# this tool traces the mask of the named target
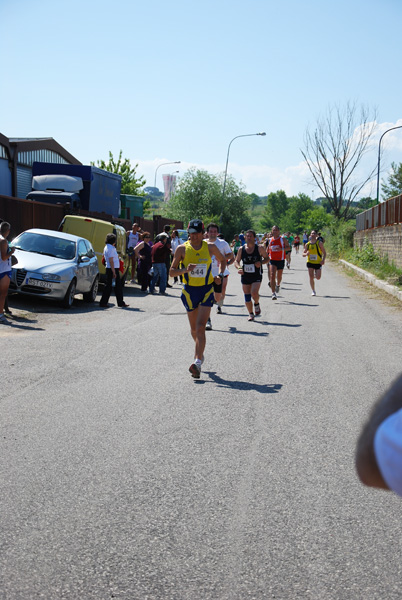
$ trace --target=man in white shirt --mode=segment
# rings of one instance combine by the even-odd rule
[[[227,264],[221,283],[219,284],[214,283],[214,294],[215,302],[217,305],[217,314],[222,314],[222,308],[225,296],[228,281],[229,271],[228,266],[234,262],[234,255],[229,245],[225,240],[218,237],[219,231],[218,226],[214,223],[210,223],[207,227],[207,235],[209,243],[215,244],[220,252],[227,259]],[[218,277],[220,272],[220,264],[213,255],[212,260],[212,274],[214,277]],[[206,330],[211,330],[212,326],[210,318],[209,318],[206,326]]]
[[[363,428],[357,444],[356,455],[356,467],[359,478],[365,485],[385,489],[390,489],[402,497],[402,375],[400,375],[375,405],[367,422]]]

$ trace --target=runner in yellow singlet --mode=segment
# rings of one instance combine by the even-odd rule
[[[214,293],[213,282],[221,283],[227,262],[226,258],[221,254],[216,245],[203,240],[204,228],[203,222],[198,219],[192,219],[188,226],[189,240],[177,247],[169,273],[171,277],[182,276],[183,286],[181,299],[187,311],[192,336],[195,342],[195,353],[194,360],[189,369],[192,376],[196,379],[200,378],[201,368],[204,358],[204,351],[206,343],[205,327],[214,301]],[[220,274],[214,278],[212,274],[212,256],[215,256],[220,265]]]
[[[322,272],[322,266],[324,265],[326,256],[326,251],[322,242],[317,239],[317,234],[315,230],[312,230],[310,236],[310,240],[306,243],[303,255],[305,258],[307,255],[307,267],[309,272],[310,284],[312,291],[312,296],[316,296],[315,285],[314,279],[320,280]]]

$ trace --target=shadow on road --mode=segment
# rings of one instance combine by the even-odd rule
[[[216,383],[220,387],[234,390],[251,391],[256,391],[262,394],[271,394],[278,393],[281,388],[282,388],[282,384],[256,384],[251,382],[239,381],[234,381],[226,380],[216,374],[216,372],[208,371],[203,371],[203,373],[209,376],[212,381]],[[197,383],[206,383],[206,380],[197,380]]]
[[[225,332],[232,334],[236,333],[237,334],[242,334],[251,335],[259,337],[264,337],[269,335],[269,333],[267,332],[247,331],[241,331],[235,327],[229,327],[227,331]],[[264,322],[258,322],[261,324],[267,324]],[[224,330],[221,331],[224,332]]]
[[[282,299],[281,300],[280,304],[283,305],[293,305],[300,306],[313,307],[317,307],[320,305],[315,304],[311,304],[294,302]]]
[[[4,331],[8,328],[24,330],[39,331],[45,331],[44,327],[35,327],[34,325],[30,325],[30,323],[37,323],[37,319],[30,319],[23,317],[12,316],[8,321],[8,323],[3,325],[2,326],[0,331]]]

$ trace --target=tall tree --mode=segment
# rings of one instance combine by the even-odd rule
[[[388,178],[388,182],[381,185],[382,192],[382,196],[384,200],[388,199],[392,197],[397,196],[402,194],[402,162],[398,165],[393,161],[391,165],[392,171]]]
[[[289,205],[289,201],[286,194],[283,190],[278,190],[277,192],[273,192],[268,195],[266,207],[261,218],[261,225],[264,230],[268,230],[272,228],[273,225],[279,225],[281,220],[288,209]]]
[[[304,229],[303,224],[305,213],[309,210],[311,210],[315,207],[313,202],[305,193],[299,193],[299,195],[288,198],[289,204],[289,208],[280,220],[280,227],[282,231],[288,231],[300,233]]]
[[[249,227],[251,223],[250,218],[246,213],[249,206],[249,201],[242,187],[238,185],[232,177],[228,176],[226,181],[225,198],[224,206],[222,208],[222,194],[223,182],[221,176],[211,174],[204,170],[197,170],[193,168],[189,170],[181,177],[174,195],[166,205],[166,216],[181,220],[186,224],[193,218],[200,218],[206,223],[210,221],[219,222],[221,211],[223,216],[221,229],[227,240],[231,239],[233,235],[241,229]]]
[[[366,184],[373,176],[376,170],[376,165],[362,176],[358,176],[357,171],[362,159],[369,149],[369,144],[376,126],[376,111],[371,112],[362,105],[359,110],[355,103],[347,103],[345,108],[336,107],[328,109],[326,115],[318,120],[314,129],[306,131],[304,148],[301,152],[305,160],[314,181],[330,204],[334,215],[338,219],[347,219],[349,215],[349,209],[351,204]]]
[[[128,158],[122,159],[123,152],[120,150],[118,159],[115,160],[111,151],[109,151],[109,160],[107,163],[103,160],[97,160],[96,166],[107,171],[121,175],[122,179],[121,192],[123,194],[135,195],[142,196],[146,195],[143,189],[146,183],[144,176],[137,176],[136,171],[138,167],[138,162],[133,168]],[[90,163],[95,166],[94,162]]]

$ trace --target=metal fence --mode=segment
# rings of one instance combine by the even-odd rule
[[[160,216],[155,216],[151,219],[146,219],[142,217],[133,217],[132,221],[127,219],[117,219],[108,214],[81,210],[72,211],[69,205],[61,204],[56,205],[0,195],[0,219],[10,222],[11,228],[11,240],[20,233],[31,228],[38,228],[54,230],[58,230],[60,223],[66,214],[76,214],[82,216],[90,217],[108,221],[121,225],[127,230],[131,229],[132,222],[137,222],[144,231],[149,231],[153,239],[157,234],[162,232],[165,225],[170,225],[175,228],[179,229],[183,228],[183,222],[177,220],[164,218]]]
[[[402,223],[402,195],[399,195],[377,205],[361,213],[356,216],[356,231],[361,231],[371,229],[388,225],[392,225]]]

